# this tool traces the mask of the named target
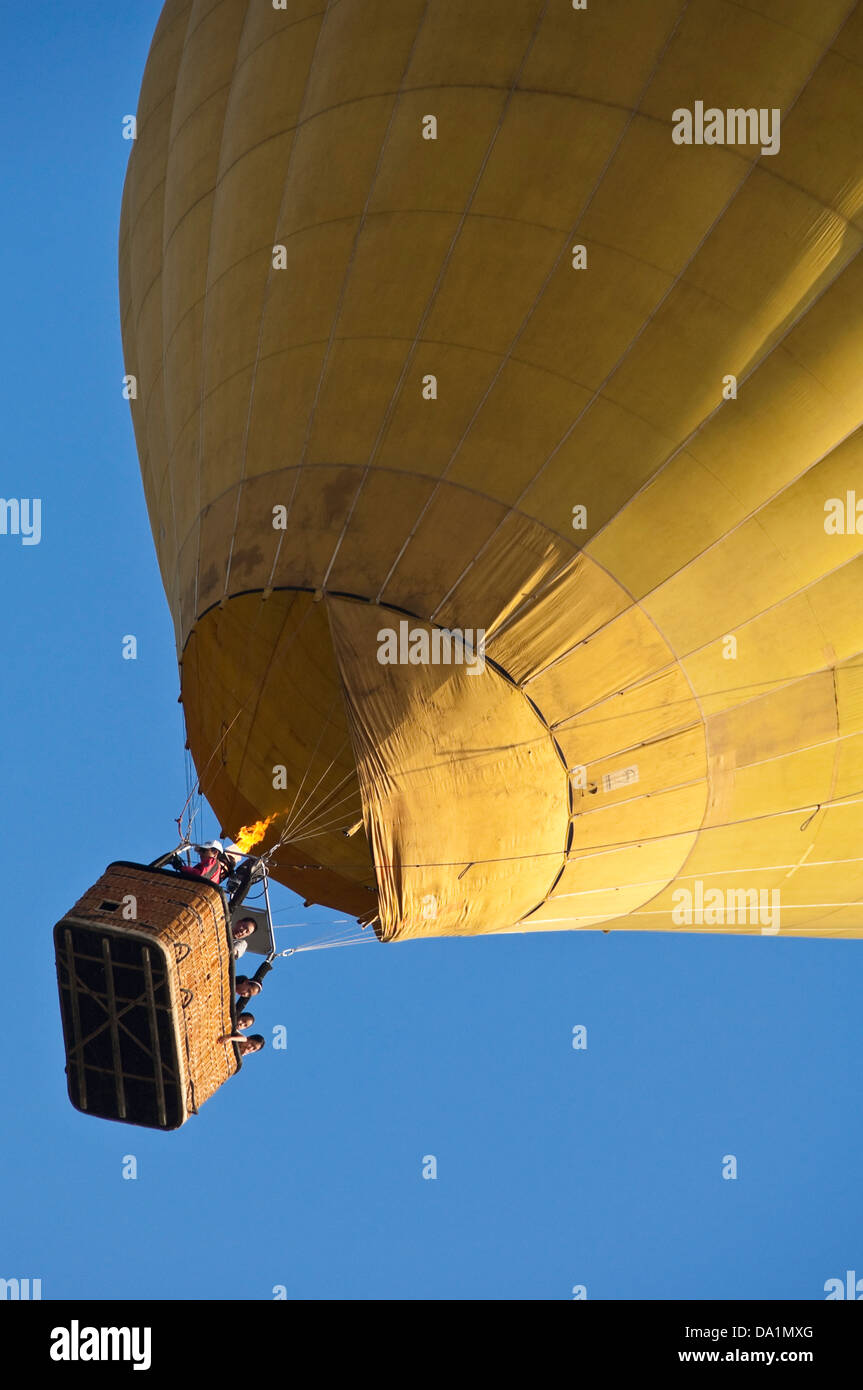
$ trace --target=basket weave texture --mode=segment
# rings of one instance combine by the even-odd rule
[[[218,890],[204,881],[164,871],[113,863],[66,916],[117,932],[152,936],[164,949],[169,962],[169,975],[181,1045],[180,1063],[184,1073],[187,1109],[193,1114],[241,1066],[234,1044],[219,1043],[219,1037],[234,1030],[234,973],[224,898]],[[127,921],[120,910],[101,907],[106,902],[122,904],[133,896],[136,918]]]

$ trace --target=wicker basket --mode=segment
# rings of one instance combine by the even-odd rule
[[[178,1128],[241,1066],[237,1046],[218,1042],[220,1036],[235,1031],[234,976],[227,900],[220,889],[204,881],[167,870],[120,862],[112,864],[54,929],[70,1100],[82,1112],[162,1129]]]

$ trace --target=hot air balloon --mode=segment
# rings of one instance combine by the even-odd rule
[[[284,0],[167,0],[146,65],[121,213],[120,288],[125,365],[147,506],[175,631],[188,740],[206,795],[226,829],[272,818],[263,843],[274,876],[304,898],[370,920],[380,940],[567,929],[684,930],[843,937],[863,934],[863,460],[860,302],[863,297],[863,9],[856,2],[623,0],[577,8],[567,0]]]

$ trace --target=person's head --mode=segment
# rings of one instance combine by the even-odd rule
[[[242,1031],[251,1027],[255,1021],[255,1016],[249,1012],[243,1012],[239,1014],[237,1021],[237,1028]]]
[[[243,1055],[261,1050],[265,1044],[265,1038],[259,1034],[255,1034],[241,1040],[237,1045],[242,1056]]]
[[[257,925],[253,918],[243,918],[236,922],[232,928],[232,933],[234,940],[241,940],[250,937],[255,931]]]
[[[262,986],[260,982],[249,978],[244,975],[240,975],[236,977],[235,985],[238,996],[245,999],[253,997],[262,992]]]

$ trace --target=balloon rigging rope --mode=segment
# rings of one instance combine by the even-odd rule
[[[298,833],[307,826],[315,824],[320,818],[344,803],[354,801],[357,795],[356,788],[346,796],[328,806],[327,803],[346,781],[356,776],[355,771],[352,770],[338,781],[320,800],[314,807],[305,812],[304,808],[300,808],[293,820],[284,827],[277,841],[260,857],[267,862],[288,840],[309,837]],[[344,750],[341,748],[319,779],[319,784],[338,760]],[[347,812],[342,812],[335,824],[341,823],[345,819]]]
[[[294,841],[304,839],[343,827],[348,815],[347,811],[343,811],[332,819],[322,824],[320,817],[328,815],[338,807],[351,802],[356,802],[358,792],[355,787],[348,795],[324,809],[317,817],[313,816],[300,825],[292,827],[290,837]]]
[[[346,945],[354,945],[377,940],[373,932],[359,927],[357,923],[347,918],[324,925],[321,936],[308,939],[291,948],[293,954]],[[275,924],[274,930],[303,927],[308,929],[308,922],[297,923]]]
[[[300,826],[308,824],[322,813],[326,814],[331,807],[326,806],[331,799],[344,785],[349,780],[356,777],[356,769],[352,767],[343,776],[318,799],[314,806],[302,808],[290,823],[288,829],[291,834]],[[343,754],[347,745],[345,743],[339,750],[324,773],[324,777]],[[355,790],[345,796],[342,800],[348,800],[355,795]]]
[[[356,776],[354,767],[311,806],[309,804],[321,783],[342,756],[349,744],[348,738],[342,744],[321,775],[318,780],[292,818],[288,819],[278,843],[282,843],[293,835],[298,827],[317,818],[335,792],[350,778]]]
[[[333,949],[360,945],[369,940],[377,943],[377,938],[371,932],[367,937],[319,942],[312,942],[292,948],[295,953],[306,953],[312,951]]]
[[[282,843],[294,816],[297,803],[318,752],[325,733],[331,722],[333,713],[339,700],[339,695],[337,694],[320,729],[317,741],[308,761],[304,772],[286,816],[286,826],[275,848]],[[309,798],[307,797],[295,814],[300,815]],[[309,795],[313,795],[321,779],[318,782]],[[329,767],[323,772],[325,777]],[[340,756],[341,748],[336,756]]]

